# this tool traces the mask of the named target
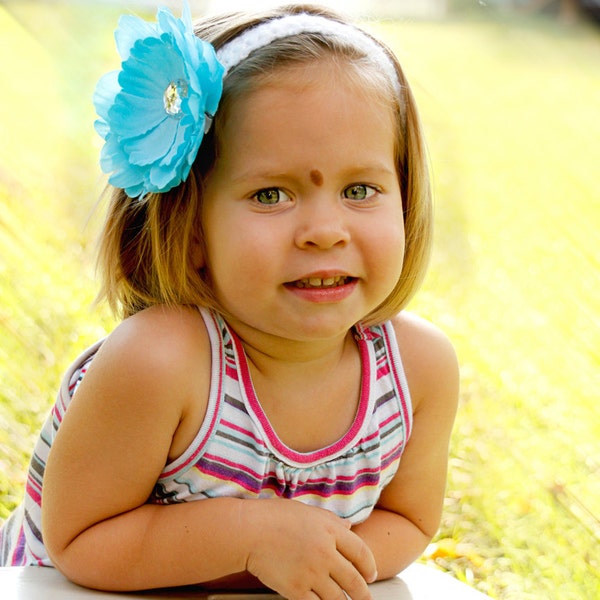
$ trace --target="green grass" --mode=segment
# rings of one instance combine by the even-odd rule
[[[453,438],[446,510],[440,533],[423,559],[499,599],[593,599],[600,586],[600,405],[599,248],[600,198],[597,186],[600,90],[600,30],[582,22],[567,29],[546,17],[515,20],[467,18],[440,23],[387,23],[374,26],[398,52],[413,84],[428,136],[435,184],[437,237],[431,271],[424,288],[411,307],[441,325],[455,341],[462,367],[461,405]],[[0,7],[0,50],[12,59],[0,61],[3,92],[0,102],[0,399],[0,518],[5,517],[22,496],[24,470],[35,436],[65,368],[75,355],[113,325],[106,313],[89,309],[94,296],[93,253],[97,221],[87,219],[101,190],[96,163],[99,144],[92,129],[93,113],[90,100],[96,78],[115,62],[111,40],[117,9],[82,8],[20,2]]]

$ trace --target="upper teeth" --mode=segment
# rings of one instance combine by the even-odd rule
[[[334,276],[336,277],[320,278],[316,278],[314,277],[301,279],[296,283],[300,287],[331,287],[345,283],[347,277],[343,276]]]

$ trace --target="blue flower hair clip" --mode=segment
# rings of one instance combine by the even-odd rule
[[[105,141],[100,158],[101,169],[110,175],[109,183],[124,190],[132,198],[169,191],[187,179],[203,138],[217,109],[221,97],[224,69],[217,59],[214,48],[194,35],[189,7],[186,1],[181,19],[175,18],[167,8],[158,9],[157,23],[149,23],[133,15],[121,16],[115,35],[116,44],[122,59],[121,70],[108,73],[99,81],[94,96],[94,102],[99,119],[95,123],[96,130]]]

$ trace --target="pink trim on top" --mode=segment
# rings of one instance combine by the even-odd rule
[[[392,328],[392,332],[395,340],[395,335],[392,323],[386,323],[382,328],[387,351],[391,359],[390,362],[394,379],[399,395],[406,429],[405,438],[407,443],[411,434],[413,417],[411,407],[410,409],[406,400],[404,383],[406,386],[406,391],[409,393],[407,381],[403,369],[401,378],[398,368],[399,359],[398,354],[399,351],[397,343],[391,345],[390,332],[387,327]]]
[[[182,461],[178,459],[167,465],[160,475],[158,479],[165,479],[171,477],[178,472],[196,460],[198,456],[203,450],[214,430],[220,413],[219,409],[222,393],[224,373],[223,365],[224,361],[222,347],[222,342],[219,336],[214,336],[206,327],[209,335],[211,347],[211,362],[218,358],[218,370],[211,363],[211,388],[209,391],[209,403],[207,409],[208,411],[212,410],[211,420],[210,424],[200,442],[197,441],[198,434],[190,446],[194,446],[193,452]],[[214,386],[213,377],[216,372],[218,377],[216,395],[214,395],[213,384]],[[212,314],[210,314],[213,326],[218,332],[218,324]],[[213,337],[219,340],[217,344],[218,352],[214,351],[214,342]],[[212,402],[214,397],[214,405]]]
[[[356,437],[362,428],[368,413],[371,387],[370,376],[370,359],[367,343],[362,338],[358,340],[359,349],[361,356],[361,367],[362,373],[360,398],[357,413],[349,430],[336,442],[324,448],[315,451],[303,453],[293,450],[282,442],[270,423],[257,398],[252,382],[246,355],[240,340],[235,332],[230,330],[238,359],[238,363],[241,376],[241,380],[250,408],[259,421],[271,446],[283,457],[303,465],[323,460],[339,453],[356,441]]]

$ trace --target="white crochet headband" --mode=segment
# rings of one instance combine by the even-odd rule
[[[225,44],[216,51],[217,57],[225,70],[224,77],[254,51],[266,46],[275,41],[283,38],[303,33],[315,33],[340,39],[345,41],[361,50],[375,62],[383,71],[392,83],[397,94],[400,98],[401,87],[396,70],[392,61],[382,46],[364,32],[353,26],[344,24],[321,16],[304,13],[299,13],[269,20],[252,27]]]

